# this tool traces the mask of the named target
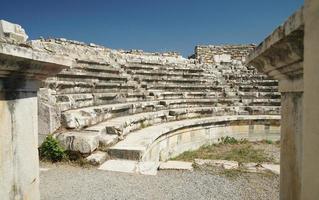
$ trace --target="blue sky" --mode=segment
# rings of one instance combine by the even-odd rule
[[[41,37],[60,37],[99,44],[116,49],[142,49],[146,51],[177,51],[186,56],[193,53],[195,44],[226,44],[259,43],[274,29],[303,4],[303,0],[53,0],[48,1],[42,0],[1,0],[0,13],[0,18],[23,25],[31,40]]]

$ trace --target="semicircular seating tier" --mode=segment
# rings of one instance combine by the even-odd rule
[[[76,61],[71,68],[63,71],[55,77],[45,80],[39,94],[39,135],[44,136],[49,133],[54,133],[64,146],[71,151],[78,151],[84,154],[90,154],[96,150],[107,151],[112,156],[119,159],[146,160],[161,159],[160,152],[154,147],[165,137],[184,130],[194,134],[201,130],[217,127],[244,126],[248,129],[260,126],[268,130],[271,125],[278,126],[280,118],[280,95],[277,81],[271,79],[265,75],[258,73],[256,69],[243,64],[244,58],[251,46],[209,46],[214,55],[206,56],[205,59],[211,58],[212,62],[204,62],[199,58],[205,55],[198,51],[194,59],[186,59],[174,53],[147,53],[139,51],[129,51],[113,50],[92,44],[88,45],[79,42],[62,39],[32,40],[29,45],[39,50],[53,52],[71,57]],[[224,136],[232,132],[224,132],[209,139],[215,139],[219,136]],[[163,160],[170,157],[161,155]],[[161,152],[170,152],[161,149]]]

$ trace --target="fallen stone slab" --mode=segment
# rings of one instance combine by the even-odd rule
[[[154,162],[148,161],[150,162],[139,162],[137,168],[137,173],[144,175],[157,175],[157,173],[160,163],[158,162]]]
[[[261,164],[255,163],[242,163],[241,166],[242,169],[247,172],[252,172],[256,173],[265,171],[265,169],[263,168]]]
[[[115,144],[119,141],[119,136],[115,135],[105,134],[101,134],[99,137],[99,149],[104,150],[105,150],[109,147]]]
[[[98,168],[100,170],[109,171],[126,173],[130,173],[146,175],[155,175],[157,174],[157,170],[159,166],[159,162],[140,162],[129,160],[109,160],[105,162]]]
[[[97,151],[93,153],[89,156],[84,159],[90,163],[90,164],[95,165],[99,165],[103,163],[106,159],[107,157],[107,153],[105,152],[99,151]]]
[[[99,144],[99,135],[98,133],[88,132],[65,132],[67,133],[62,133],[59,135],[57,137],[63,147],[68,150],[73,151],[79,152],[84,154],[91,153],[98,148]]]
[[[99,170],[110,171],[118,172],[131,173],[136,173],[137,167],[138,162],[137,161],[127,160],[109,160],[105,162],[98,168]]]
[[[278,164],[262,164],[262,166],[264,169],[269,171],[275,174],[279,175],[280,173],[280,165]]]
[[[201,166],[205,165],[217,167],[221,167],[225,169],[236,169],[240,166],[239,165],[237,161],[220,160],[215,160],[203,159],[195,159],[194,163],[197,165]]]
[[[175,161],[166,161],[168,162],[163,162],[159,165],[159,169],[162,170],[187,170],[192,171],[193,169],[192,164],[191,162]]]

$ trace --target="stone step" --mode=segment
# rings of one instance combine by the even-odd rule
[[[77,129],[93,125],[105,120],[113,117],[136,113],[141,112],[153,111],[157,107],[155,106],[160,106],[158,101],[146,101],[142,102],[130,102],[126,103],[112,104],[83,108],[72,110],[65,111],[61,115],[62,120],[61,121],[62,125],[67,128],[77,128]]]
[[[55,102],[62,112],[71,109],[76,109],[85,107],[102,105],[107,104],[112,104],[130,102],[152,100],[169,100],[174,99],[179,100],[184,98],[187,99],[202,99],[222,97],[221,96],[222,93],[218,92],[206,93],[208,92],[163,92],[159,91],[151,92],[141,92],[127,93],[118,91],[120,92],[114,93],[90,93],[68,94],[62,94],[54,95]]]
[[[206,75],[196,73],[174,72],[156,71],[127,71],[127,73],[133,75],[137,75],[147,77],[145,76],[154,77],[161,77],[165,78],[172,77],[190,77],[188,78],[202,77]]]
[[[168,90],[186,91],[184,90],[193,91],[205,90],[213,92],[214,91],[222,91],[223,89],[223,87],[210,84],[202,84],[198,85],[192,84],[148,84],[143,86],[145,87],[144,88],[153,90],[155,89]]]
[[[149,77],[151,78],[145,77],[147,78],[143,77],[133,76],[134,80],[141,81],[139,82],[152,83],[168,83],[166,84],[175,83],[204,83],[211,82],[211,80],[201,78],[201,79],[183,78],[172,78],[154,77]]]
[[[200,99],[196,99],[192,98],[190,99],[180,99],[158,100],[119,103],[96,106],[81,108],[73,110],[67,110],[61,114],[61,122],[64,127],[74,129],[79,129],[97,124],[98,123],[114,117],[122,116],[144,112],[156,111],[160,110],[178,108],[185,108],[215,106],[234,106],[257,105],[261,106],[264,105],[275,106],[280,105],[280,100],[262,99],[253,99],[255,100],[247,99],[248,100],[242,99],[242,100],[235,98],[222,98]]]
[[[230,104],[223,99],[219,100],[216,99],[177,99],[173,100],[150,101],[130,102],[122,103],[103,105],[99,106],[95,106],[66,111],[61,114],[61,122],[63,126],[67,128],[78,129],[96,124],[112,117],[121,116],[143,112],[154,111],[161,109],[168,108],[183,108],[187,107],[210,106],[226,105]]]
[[[73,65],[73,69],[77,69],[90,72],[102,72],[114,74],[120,74],[121,70],[121,68],[119,66],[110,64],[106,65],[101,65],[95,64],[89,63],[91,64],[77,63],[74,67]]]
[[[112,73],[99,71],[95,71],[82,68],[74,68],[70,69],[61,71],[58,75],[58,77],[78,77],[95,78],[103,80],[127,80],[127,77],[124,76],[118,72],[116,73]]]
[[[51,89],[55,91],[56,94],[64,94],[81,93],[108,92],[115,91],[115,92],[123,90],[131,90],[136,88],[136,85],[132,83],[123,82],[101,81],[77,81],[73,80],[67,81],[62,81],[56,80],[52,79],[54,80],[48,80],[44,82],[44,86]]]
[[[239,87],[239,91],[248,92],[255,92],[253,91],[258,92],[278,92],[278,86],[256,86],[246,85],[242,85]]]
[[[144,157],[150,146],[160,137],[167,134],[183,128],[195,127],[204,126],[208,126],[225,122],[227,123],[232,121],[263,120],[279,120],[281,116],[267,115],[258,115],[254,116],[248,115],[239,115],[235,116],[217,116],[204,118],[194,119],[189,119],[178,121],[164,123],[157,125],[152,126],[130,133],[125,139],[119,142],[113,146],[109,148],[108,152],[111,157],[122,159],[144,161],[150,161]]]
[[[260,86],[278,86],[278,81],[274,80],[236,80],[232,81],[229,81],[229,83],[232,83],[236,85],[251,85],[255,86],[253,85]]]
[[[158,162],[140,162],[129,160],[108,160],[105,162],[98,168],[99,170],[116,172],[127,173],[139,174],[146,175],[156,175],[160,163]]]
[[[214,115],[231,114],[248,114],[244,107],[195,107],[191,108],[187,108],[175,109],[163,110],[152,112],[142,113],[136,114],[120,117],[113,118],[106,121],[93,126],[89,127],[84,130],[88,131],[97,132],[105,134],[114,134],[122,136],[125,136],[132,131],[144,128],[155,124],[164,123],[164,122],[198,117],[205,117]]]
[[[102,134],[97,132],[83,131],[72,131],[68,132],[58,133],[56,137],[60,142],[61,145],[67,150],[69,150],[75,152],[79,152],[82,154],[90,154],[99,148],[99,149],[104,150],[118,142],[120,138],[116,135]]]
[[[153,112],[142,113],[113,118],[106,121],[79,131],[72,131],[59,133],[57,137],[65,148],[72,151],[78,151],[84,154],[87,154],[92,152],[98,148],[102,150],[106,150],[111,145],[116,143],[120,139],[132,132],[141,129],[158,124],[177,120],[208,117],[214,116],[233,115],[238,115],[257,114],[261,115],[268,114],[278,115],[280,111],[280,107],[235,107],[231,106],[229,107],[200,107],[177,109],[164,110]]]
[[[252,114],[256,113],[261,115],[264,114],[280,114],[280,107],[249,107],[250,109],[244,106],[240,107],[231,106],[229,107],[195,107],[175,109],[163,110],[152,112],[142,113],[136,114],[120,117],[113,118],[106,121],[93,126],[89,127],[84,130],[88,131],[97,132],[104,134],[116,134],[121,136],[125,136],[129,133],[133,131],[157,124],[166,122],[171,121],[185,119],[190,118],[214,116],[229,115],[235,115]]]
[[[199,73],[204,72],[204,69],[200,68],[196,68],[184,67],[177,66],[171,67],[173,66],[157,65],[150,65],[130,63],[131,64],[127,64],[123,67],[126,69],[136,70],[143,70],[152,71],[156,70],[169,71],[179,71],[193,73]]]
[[[275,99],[280,99],[280,95],[281,96],[279,92],[244,92],[238,91],[240,92],[236,92],[236,95],[243,98],[261,98],[268,99],[266,98]]]
[[[178,99],[162,100],[161,99],[160,104],[171,108],[179,107],[180,105],[195,106],[223,106],[221,105],[227,106],[231,105],[235,106],[239,106],[240,105],[239,101],[241,100],[237,98],[227,98],[229,99],[223,98],[208,98],[206,99]]]
[[[223,92],[186,92],[180,91],[176,92],[172,92],[160,90],[148,90],[150,96],[154,96],[156,100],[174,99],[179,99],[186,98],[190,99],[195,98],[193,99],[202,98],[215,98],[222,97]]]

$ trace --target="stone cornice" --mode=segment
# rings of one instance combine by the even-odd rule
[[[246,64],[256,67],[260,71],[276,79],[281,80],[289,80],[302,79],[303,73],[303,50],[304,30],[303,11],[303,7],[289,18],[284,24],[279,27],[258,46],[247,58]]]
[[[72,66],[73,61],[65,57],[46,53],[47,52],[36,51],[31,48],[23,47],[17,45],[5,43],[0,43],[0,78],[13,78],[17,79],[19,78],[40,80],[44,79],[49,76],[55,75],[63,69]]]

